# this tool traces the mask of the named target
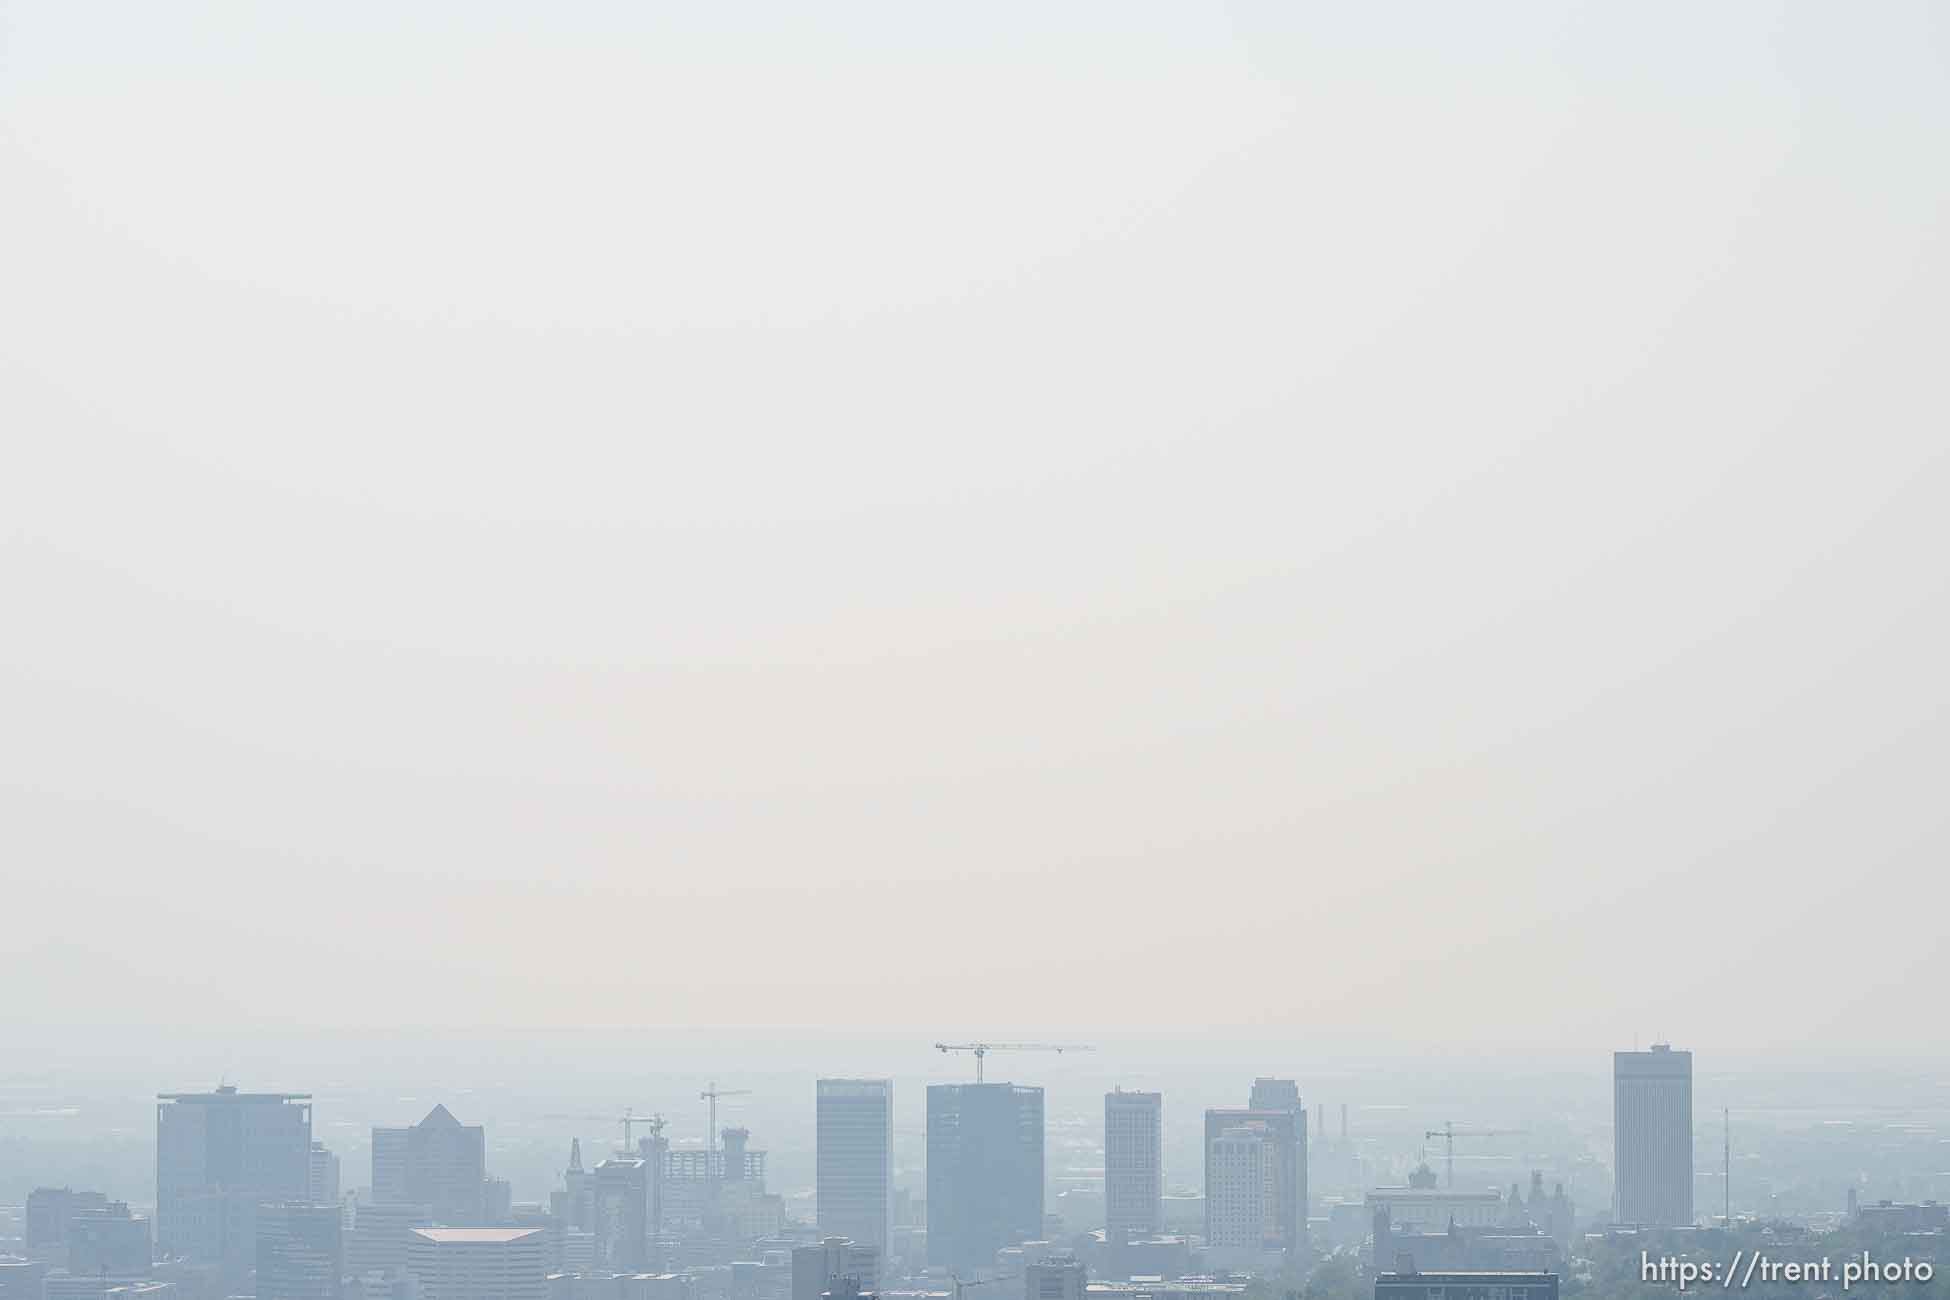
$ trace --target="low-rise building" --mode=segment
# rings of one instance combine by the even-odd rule
[[[1244,1279],[1190,1276],[1171,1280],[1159,1278],[1134,1278],[1126,1282],[1088,1282],[1085,1288],[1085,1300],[1227,1300],[1244,1295],[1248,1284]]]
[[[539,1228],[416,1228],[409,1233],[407,1271],[417,1287],[418,1300],[547,1300],[546,1234]]]
[[[1023,1300],[1083,1300],[1087,1281],[1087,1272],[1082,1262],[1072,1258],[1052,1258],[1041,1262],[1026,1264],[1023,1270]]]
[[[43,1300],[43,1282],[50,1266],[43,1260],[31,1260],[17,1255],[0,1255],[0,1300]]]
[[[1857,1205],[1856,1222],[1864,1228],[1891,1233],[1925,1232],[1950,1230],[1950,1207],[1933,1200],[1916,1203],[1897,1203],[1886,1199],[1874,1203]]]
[[[44,1279],[43,1292],[45,1300],[177,1300],[178,1291],[174,1283],[145,1280],[116,1281],[95,1276],[76,1275],[65,1272],[53,1272]]]
[[[859,1284],[862,1290],[871,1291],[879,1272],[879,1253],[870,1243],[859,1243],[845,1237],[827,1237],[818,1244],[795,1246],[791,1252],[791,1300],[818,1300],[821,1295],[833,1289],[839,1281],[849,1278]]]
[[[1464,1228],[1491,1228],[1502,1224],[1505,1210],[1502,1194],[1493,1188],[1476,1191],[1421,1186],[1382,1186],[1369,1191],[1364,1199],[1371,1219],[1377,1213],[1386,1212],[1395,1231],[1413,1228],[1420,1232],[1442,1233],[1452,1225]]]
[[[1537,1272],[1448,1271],[1444,1272],[1387,1272],[1376,1274],[1373,1300],[1559,1300],[1559,1278],[1555,1273]]]
[[[73,1216],[68,1225],[67,1248],[68,1271],[73,1274],[122,1279],[140,1278],[148,1273],[152,1260],[151,1224],[147,1217],[132,1215],[126,1202],[110,1202],[105,1208],[85,1210]]]

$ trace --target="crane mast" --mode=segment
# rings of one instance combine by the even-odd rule
[[[1445,1186],[1454,1189],[1454,1140],[1458,1137],[1491,1137],[1524,1135],[1528,1130],[1458,1129],[1452,1121],[1445,1121],[1442,1129],[1425,1130],[1425,1140],[1440,1137],[1445,1140]]]
[[[714,1079],[706,1089],[700,1092],[699,1098],[709,1100],[709,1125],[707,1133],[707,1170],[710,1166],[709,1162],[710,1154],[716,1151],[717,1131],[717,1103],[719,1098],[726,1097],[750,1095],[751,1089],[737,1089],[721,1090]]]

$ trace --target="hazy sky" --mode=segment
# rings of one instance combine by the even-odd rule
[[[1660,1033],[1693,1047],[1942,1049],[1916,1035],[1945,971],[1950,750],[1950,329],[1950,19],[1942,5],[1052,3],[124,5],[0,2],[0,1000],[16,1025],[847,1024],[949,1033],[1276,1027],[1286,1041],[1543,1042],[1601,1051]]]

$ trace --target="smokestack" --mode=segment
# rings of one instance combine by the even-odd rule
[[[1348,1139],[1348,1108],[1347,1103],[1342,1103],[1340,1108],[1341,1112],[1341,1139],[1344,1144]]]

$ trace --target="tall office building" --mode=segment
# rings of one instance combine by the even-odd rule
[[[1615,1221],[1645,1226],[1689,1226],[1693,1223],[1692,1052],[1673,1050],[1668,1043],[1654,1043],[1650,1050],[1614,1053]]]
[[[1269,1235],[1269,1192],[1276,1139],[1263,1125],[1239,1124],[1224,1128],[1210,1138],[1207,1149],[1206,1234],[1208,1251],[1228,1267],[1250,1268],[1260,1254],[1277,1247]]]
[[[207,1093],[160,1094],[157,1109],[157,1251],[193,1262],[222,1265],[228,1283],[235,1283],[254,1267],[257,1205],[305,1200],[308,1195],[311,1111],[309,1094],[242,1094],[232,1085]]]
[[[338,1300],[345,1267],[340,1211],[337,1206],[287,1203],[260,1205],[256,1218],[256,1300]]]
[[[416,1284],[418,1300],[547,1300],[546,1230],[539,1228],[475,1228],[427,1228],[413,1230],[409,1238],[407,1272]]]
[[[406,1188],[407,1149],[410,1127],[375,1127],[371,1130],[370,1177],[371,1199],[376,1204],[408,1204]]]
[[[1104,1133],[1105,1179],[1105,1220],[1107,1231],[1148,1235],[1163,1232],[1162,1095],[1154,1092],[1126,1092],[1120,1089],[1105,1094]]]
[[[1283,1221],[1282,1232],[1288,1246],[1304,1243],[1310,1204],[1309,1171],[1310,1160],[1307,1112],[1296,1082],[1289,1079],[1262,1076],[1255,1078],[1249,1095],[1248,1110],[1283,1111],[1293,1115],[1293,1150],[1286,1192],[1291,1198],[1293,1217],[1290,1225]]]
[[[600,1268],[623,1272],[643,1271],[648,1262],[648,1168],[642,1157],[616,1155],[597,1163],[592,1179],[592,1223],[595,1264]]]
[[[652,1239],[664,1233],[666,1223],[664,1186],[671,1142],[659,1123],[649,1136],[637,1140],[637,1154],[645,1161],[648,1184],[648,1229]],[[577,1196],[577,1177],[579,1173],[586,1190],[588,1174],[581,1172],[579,1146],[572,1140],[571,1163],[564,1180],[572,1202]]]
[[[1207,1191],[1207,1240],[1213,1235],[1213,1181],[1215,1173],[1215,1144],[1228,1130],[1243,1127],[1259,1131],[1265,1140],[1266,1183],[1262,1248],[1267,1253],[1296,1250],[1304,1245],[1307,1201],[1307,1121],[1304,1107],[1292,1080],[1256,1079],[1251,1096],[1273,1104],[1263,1107],[1208,1109],[1205,1122],[1205,1179]]]
[[[992,1265],[998,1249],[1041,1238],[1043,1230],[1044,1097],[1042,1088],[1000,1083],[930,1085],[927,1100],[927,1246],[929,1263],[963,1271]]]
[[[462,1125],[444,1105],[436,1105],[420,1123],[404,1128],[373,1128],[372,1133],[372,1185],[374,1202],[428,1204],[436,1222],[457,1225],[476,1225],[484,1218],[486,1172],[484,1127]]]
[[[819,1079],[816,1084],[816,1205],[819,1230],[823,1238],[844,1238],[873,1247],[884,1258],[890,1235],[893,1187],[891,1157],[892,1141],[893,1083],[887,1079]],[[861,1279],[867,1290],[877,1286],[876,1277]]]
[[[322,1142],[313,1141],[308,1160],[308,1189],[307,1198],[312,1205],[336,1205],[340,1197],[340,1161],[338,1156],[325,1147]]]

